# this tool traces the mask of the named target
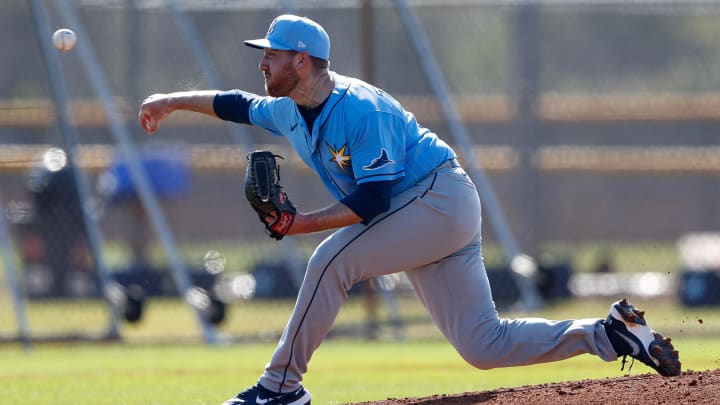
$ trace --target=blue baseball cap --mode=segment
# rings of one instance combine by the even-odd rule
[[[280,50],[292,50],[300,52],[308,52],[311,56],[326,60],[329,60],[330,48],[330,43],[328,35],[322,26],[306,17],[300,17],[295,15],[285,14],[274,19],[267,32],[265,38],[252,40],[245,40],[244,44],[251,47],[261,49],[268,48]]]

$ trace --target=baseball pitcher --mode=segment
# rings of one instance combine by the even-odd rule
[[[140,124],[149,134],[157,131],[161,121],[175,110],[195,111],[225,120],[262,127],[272,135],[285,136],[304,163],[315,172],[336,200],[331,206],[310,212],[297,211],[279,184],[276,156],[265,150],[249,154],[245,193],[271,238],[280,239],[285,236],[337,229],[316,248],[308,263],[296,305],[276,349],[258,382],[224,404],[310,404],[311,395],[301,384],[312,355],[326,335],[353,285],[359,281],[404,271],[437,327],[465,360],[481,370],[562,360],[586,352],[608,362],[629,355],[666,376],[679,375],[681,366],[678,355],[669,340],[648,326],[642,313],[626,300],[611,304],[608,317],[555,321],[543,319],[502,319],[496,311],[483,262],[481,248],[481,205],[475,186],[456,159],[456,153],[432,131],[424,127],[389,94],[365,82],[329,70],[330,40],[323,27],[308,18],[284,14],[273,20],[264,38],[244,41],[245,45],[262,50],[259,67],[264,79],[266,97],[241,90],[180,92],[152,95],[142,103],[139,113]]]

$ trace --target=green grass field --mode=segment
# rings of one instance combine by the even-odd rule
[[[192,342],[200,335],[190,316],[176,314],[183,311],[180,303],[165,300],[152,306],[143,324],[122,328],[127,340],[121,343],[37,344],[26,353],[15,343],[0,345],[0,397],[3,404],[49,403],[54,404],[216,404],[255,382],[276,345],[273,337],[270,342],[207,346],[198,343],[170,344],[162,339],[161,329],[168,328]],[[371,342],[355,339],[329,339],[316,351],[304,384],[312,392],[315,404],[331,404],[443,393],[455,393],[560,381],[624,376],[619,362],[605,363],[593,356],[585,355],[557,363],[486,371],[477,370],[466,364],[440,336],[431,324],[421,323],[408,328],[409,340],[401,342],[384,340]],[[671,300],[653,301],[633,300],[647,310],[652,326],[672,337],[681,354],[683,369],[705,370],[720,368],[720,311],[716,308],[683,308]],[[555,319],[604,316],[608,300],[593,299],[560,302],[532,315]],[[82,303],[67,303],[65,308],[48,305],[31,309],[35,322],[50,322],[49,318],[61,318],[74,310],[76,318]],[[254,325],[243,320],[251,311],[260,311],[262,306],[233,308],[235,314],[222,329],[227,333]],[[356,321],[362,313],[359,302],[350,300],[337,321],[341,325]],[[280,307],[258,314],[271,322],[279,322],[285,318],[289,309],[286,304],[276,303]],[[636,362],[631,374],[652,372],[650,368]],[[90,310],[85,322],[103,313]],[[411,299],[402,306],[412,313]],[[514,317],[522,314],[502,313],[505,317]]]
[[[247,344],[226,347],[188,346],[151,346],[97,345],[40,346],[27,353],[13,347],[0,348],[0,396],[3,404],[217,404],[255,382],[273,349],[273,344]],[[331,404],[383,399],[390,397],[422,396],[439,393],[454,393],[550,382],[623,376],[619,362],[605,363],[592,356],[585,355],[557,363],[486,371],[476,370],[464,363],[449,345],[442,341],[406,342],[364,342],[335,340],[326,342],[317,352],[311,363],[304,385],[311,390],[315,404]],[[720,368],[720,338],[680,338],[675,341],[681,350],[684,369],[702,370]],[[652,370],[637,362],[632,369],[633,374],[647,373]]]
[[[239,301],[231,305],[226,322],[218,329],[222,335],[245,338],[249,343],[209,346],[202,344],[202,336],[192,312],[180,300],[164,298],[149,300],[142,323],[122,326],[121,342],[102,343],[36,344],[26,352],[16,342],[0,343],[0,404],[217,404],[256,382],[275,346],[277,337],[292,309],[293,299]],[[403,318],[417,321],[406,326],[407,341],[393,341],[387,329],[379,342],[343,337],[329,338],[314,355],[304,383],[312,393],[315,404],[334,404],[384,399],[390,397],[418,397],[562,381],[616,377],[624,375],[619,362],[605,363],[592,356],[584,355],[558,363],[484,371],[468,366],[440,335],[415,296],[400,296],[399,307]],[[720,368],[720,308],[689,308],[680,306],[676,297],[647,300],[632,296],[633,303],[647,310],[651,325],[672,338],[681,355],[684,370],[706,370]],[[61,334],[102,334],[107,328],[107,312],[101,300],[33,300],[28,303],[28,319],[32,336],[39,337]],[[613,246],[618,270],[625,272],[642,271],[676,272],[678,268],[674,247],[667,245],[646,244],[623,250],[623,246]],[[537,312],[526,314],[501,310],[502,317],[537,316],[552,319],[606,317],[610,298],[560,300]],[[364,312],[361,298],[351,297],[343,307],[333,330],[346,329],[363,325]],[[0,337],[12,336],[15,331],[14,316],[8,294],[0,294]],[[589,271],[599,249],[595,248],[575,251],[574,270]],[[228,255],[228,265],[235,269],[245,267],[239,262],[242,255]],[[653,372],[640,363],[635,363],[632,374]],[[499,260],[493,249],[486,249],[486,258],[490,262]],[[554,249],[558,258],[564,255],[562,246]],[[201,257],[207,249],[198,247],[196,256]]]

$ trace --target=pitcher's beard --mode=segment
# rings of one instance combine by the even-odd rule
[[[269,80],[265,79],[265,90],[268,95],[274,97],[282,97],[289,96],[291,93],[297,86],[300,80],[297,74],[289,63],[276,75],[271,75]]]

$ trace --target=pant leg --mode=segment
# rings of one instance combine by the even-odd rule
[[[389,212],[366,226],[358,224],[338,230],[319,245],[310,259],[294,310],[277,347],[260,380],[261,384],[274,391],[283,392],[297,388],[314,351],[320,344],[332,325],[353,284],[359,281],[400,271],[405,271],[426,307],[442,332],[468,362],[480,368],[489,368],[560,360],[581,353],[596,354],[608,361],[616,357],[598,319],[557,322],[539,319],[501,320],[495,309],[483,263],[480,246],[480,204],[475,187],[461,169],[442,169],[420,182],[416,186],[394,198]]]
[[[442,333],[466,361],[476,367],[483,369],[533,364],[556,361],[586,353],[597,355],[608,362],[617,358],[601,323],[601,318],[556,321],[538,318],[503,319],[499,317],[492,299],[490,287],[480,251],[480,240],[479,235],[473,242],[450,257],[424,267],[406,272],[418,295]]]
[[[358,224],[340,229],[331,235],[318,246],[309,261],[293,312],[277,347],[260,380],[262,385],[274,391],[283,392],[294,389],[299,385],[313,352],[320,344],[332,325],[353,284],[366,279],[424,266],[439,260],[466,245],[478,231],[480,223],[480,208],[475,187],[462,170],[447,168],[438,170],[410,189],[393,198],[390,210],[367,225]]]

